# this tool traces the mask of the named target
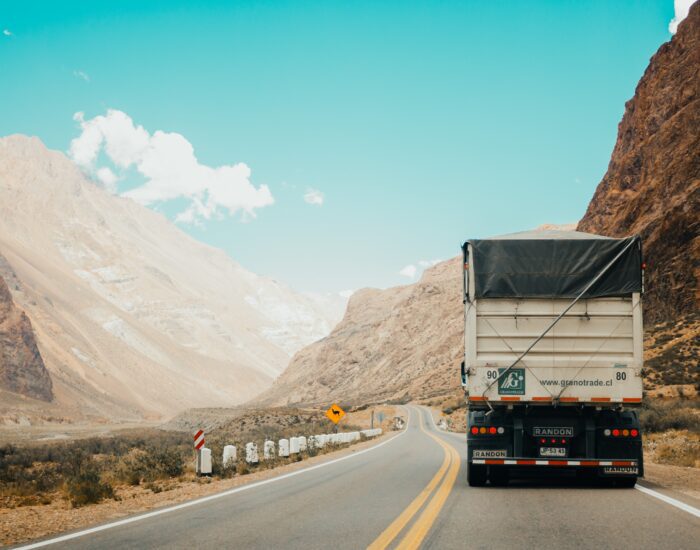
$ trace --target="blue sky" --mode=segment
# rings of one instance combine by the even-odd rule
[[[652,55],[670,36],[668,25],[674,14],[673,1],[585,1],[338,2],[169,2],[2,2],[0,14],[0,72],[0,135],[20,133],[38,136],[51,148],[67,151],[82,131],[73,114],[82,111],[84,124],[112,109],[121,111],[150,136],[178,134],[192,146],[198,168],[246,164],[252,172],[237,183],[248,198],[224,197],[205,215],[178,225],[198,239],[222,248],[248,269],[280,279],[301,290],[328,291],[400,284],[410,280],[398,274],[405,266],[456,255],[463,239],[528,229],[544,223],[577,222],[606,169],[624,107]],[[113,184],[120,193],[138,188],[153,175],[138,169],[138,161],[121,168],[102,149],[86,170],[108,167],[121,179]],[[192,192],[150,204],[173,219],[194,203]],[[322,205],[305,203],[304,194],[317,191]],[[247,200],[260,205],[230,213]]]

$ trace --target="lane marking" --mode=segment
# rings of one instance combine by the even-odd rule
[[[434,524],[448,497],[451,492],[457,478],[461,465],[461,461],[459,453],[452,446],[435,435],[425,430],[421,423],[421,427],[425,433],[439,443],[450,457],[451,463],[449,471],[443,481],[422,513],[397,547],[397,550],[413,550],[418,549]]]
[[[450,464],[451,458],[450,454],[443,448],[445,452],[444,459],[441,466],[431,480],[419,494],[389,526],[368,546],[368,550],[383,550],[394,540],[420,509],[438,484],[442,479]],[[423,419],[419,410],[418,415],[420,429],[426,433],[423,427]]]
[[[141,521],[215,500],[299,475],[331,465],[375,450],[397,439],[406,434],[410,421],[410,408],[405,428],[398,434],[385,441],[363,450],[338,458],[299,470],[268,479],[263,480],[180,504],[105,524],[49,539],[16,547],[15,550],[29,550],[67,541],[121,526]]]
[[[635,488],[643,493],[667,503],[688,513],[696,517],[700,518],[700,509],[694,507],[690,505],[644,486],[643,486],[638,483]]]

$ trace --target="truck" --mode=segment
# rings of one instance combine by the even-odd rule
[[[463,245],[464,360],[460,371],[467,404],[467,478],[469,486],[507,485],[511,479],[522,475],[540,477],[567,473],[590,481],[631,488],[643,474],[642,437],[638,413],[642,400],[643,335],[642,300],[644,281],[641,241],[638,236],[617,239],[572,231],[551,230],[518,233],[486,239],[467,240]]]

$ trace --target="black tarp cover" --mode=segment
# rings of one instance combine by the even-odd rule
[[[584,296],[585,298],[623,296],[642,291],[642,265],[641,242],[638,236],[621,239],[606,238],[574,232],[575,238],[562,237],[563,232],[553,232],[555,238],[548,238],[546,234],[535,233],[538,238],[525,238],[520,234],[512,235],[518,238],[499,238],[468,241],[462,246],[467,259],[467,247],[471,248],[475,285],[472,296],[478,298],[512,298],[516,297],[575,298],[617,254],[633,241],[631,245],[617,261]]]

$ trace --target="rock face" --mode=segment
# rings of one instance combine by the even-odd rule
[[[437,265],[426,271],[418,283],[383,290],[365,289],[352,294],[345,316],[329,336],[297,353],[289,366],[271,388],[256,399],[256,403],[267,405],[285,405],[297,403],[327,404],[333,401],[363,402],[421,397],[442,393],[459,386],[459,366],[462,356],[463,323],[461,293],[461,259],[456,258]]]
[[[115,420],[159,419],[190,407],[234,405],[267,388],[298,349],[328,334],[342,315],[343,303],[334,308],[321,297],[301,294],[273,280],[247,271],[223,252],[192,239],[163,216],[128,199],[115,196],[88,180],[64,154],[48,150],[36,137],[14,136],[0,139],[0,251],[8,262],[0,262],[0,275],[8,281],[14,301],[30,318],[37,337],[37,344],[53,382],[55,409],[44,415]],[[4,410],[11,414],[15,397],[0,395],[0,421]]]
[[[53,400],[52,382],[38,349],[31,323],[25,313],[18,308],[14,303],[8,287],[4,279],[0,276],[0,387],[6,390],[43,401],[49,401]]]
[[[679,314],[693,313],[700,307],[700,166],[700,1],[694,5],[671,41],[662,45],[652,59],[637,87],[634,97],[627,102],[624,116],[619,125],[617,141],[606,173],[596,191],[585,215],[578,225],[578,230],[612,236],[622,236],[637,233],[642,236],[647,265],[646,278],[645,319],[654,322],[676,319]]]

